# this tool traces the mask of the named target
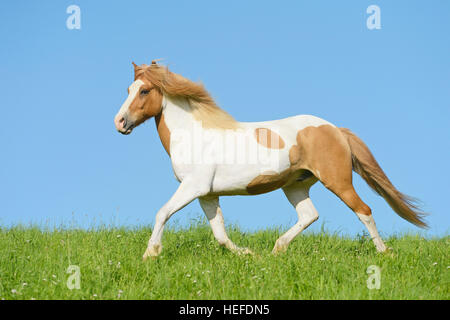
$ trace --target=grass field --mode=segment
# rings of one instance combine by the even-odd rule
[[[276,256],[271,255],[271,250],[281,231],[269,230],[252,233],[244,233],[235,228],[229,230],[230,238],[240,246],[249,246],[256,254],[252,256],[237,256],[220,247],[213,238],[209,225],[198,223],[186,229],[166,229],[163,240],[164,250],[158,259],[145,262],[141,259],[151,232],[150,228],[79,230],[62,230],[43,231],[37,228],[0,228],[0,299],[450,299],[450,269],[449,250],[450,238],[429,239],[408,235],[386,239],[387,246],[394,248],[390,254],[377,254],[370,240],[363,235],[354,239],[324,233],[320,234],[306,233],[296,238],[286,253]],[[366,286],[369,274],[365,271],[371,264],[381,268],[380,288],[371,290]],[[80,267],[80,289],[69,290],[67,286],[69,264]]]

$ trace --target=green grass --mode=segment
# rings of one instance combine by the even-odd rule
[[[151,232],[151,228],[82,230],[64,229],[45,231],[38,228],[0,228],[0,299],[270,299],[449,299],[449,264],[449,237],[434,239],[425,239],[420,236],[408,235],[385,239],[388,246],[394,248],[390,254],[377,254],[371,240],[363,236],[353,239],[325,233],[319,234],[306,233],[297,237],[284,254],[273,256],[270,251],[281,231],[269,230],[252,233],[244,233],[235,228],[229,230],[230,237],[237,245],[249,247],[255,252],[255,256],[236,256],[217,244],[208,226],[201,223],[186,229],[166,229],[163,239],[164,250],[159,258],[144,263],[141,258]],[[69,265],[79,265],[81,273],[81,288],[72,290],[67,289],[66,282],[70,274],[66,273]],[[381,286],[379,290],[367,288],[366,282],[369,275],[365,272],[370,265],[381,267]]]

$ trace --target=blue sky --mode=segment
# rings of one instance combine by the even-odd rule
[[[114,131],[113,118],[128,94],[126,90],[133,79],[132,61],[141,64],[162,57],[172,70],[194,80],[201,80],[223,108],[240,121],[258,121],[276,119],[299,114],[313,114],[340,126],[350,128],[366,142],[385,171],[400,191],[420,198],[423,202],[431,229],[422,234],[430,236],[448,235],[450,219],[448,209],[450,144],[450,40],[450,3],[445,1],[222,1],[9,1],[0,3],[0,88],[2,119],[0,130],[1,155],[0,160],[0,226],[35,223],[43,225],[74,224],[85,227],[101,223],[130,226],[153,223],[155,214],[177,187],[168,158],[161,145],[152,120],[139,127],[129,136],[123,136]],[[221,201],[226,222],[237,224],[244,230],[293,225],[297,215],[280,190],[268,194],[248,197],[223,197]],[[318,183],[312,188],[311,197],[321,217],[310,229],[318,232],[322,226],[333,232],[355,235],[365,230],[354,214],[335,196]],[[355,175],[355,185],[358,192],[371,207],[381,235],[420,231],[399,217]],[[81,30],[66,29],[66,7],[76,3],[81,9]],[[183,225],[202,213],[197,201],[175,215],[172,219]],[[381,10],[381,30],[368,30],[366,7],[377,4]]]

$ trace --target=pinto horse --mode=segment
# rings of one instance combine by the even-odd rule
[[[366,227],[378,251],[383,253],[387,248],[379,235],[370,209],[357,194],[352,183],[352,170],[358,173],[376,193],[383,197],[399,216],[420,227],[427,227],[422,217],[426,214],[419,209],[414,199],[398,191],[389,180],[363,141],[348,129],[338,127],[322,119],[308,115],[300,115],[278,120],[262,122],[238,122],[218,106],[203,86],[170,71],[164,66],[153,61],[150,65],[134,65],[134,81],[128,88],[128,96],[114,119],[116,129],[123,134],[130,134],[134,128],[153,116],[161,141],[171,160],[175,176],[181,184],[170,199],[157,213],[154,228],[143,258],[158,256],[163,248],[161,242],[164,225],[172,215],[195,199],[199,199],[200,204],[210,223],[213,233],[219,244],[237,253],[251,253],[250,249],[237,247],[227,235],[219,199],[223,195],[253,195],[265,193],[281,188],[299,216],[297,223],[277,239],[272,252],[275,254],[286,250],[290,242],[302,231],[318,219],[318,214],[309,196],[309,189],[318,181],[335,194],[352,210]]]

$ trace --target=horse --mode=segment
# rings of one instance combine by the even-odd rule
[[[128,88],[128,96],[114,119],[115,126],[118,132],[128,136],[137,126],[154,116],[160,140],[171,161],[175,177],[180,183],[177,190],[156,214],[155,223],[143,259],[158,256],[162,250],[162,237],[164,226],[172,215],[197,198],[209,222],[214,236],[220,245],[238,254],[253,254],[249,248],[239,247],[231,241],[227,234],[219,201],[219,196],[242,195],[256,195],[270,192],[281,188],[287,199],[297,211],[298,221],[276,240],[272,253],[276,254],[285,251],[292,240],[320,217],[309,196],[310,188],[319,181],[345,203],[366,227],[378,252],[384,252],[388,249],[379,235],[370,207],[360,199],[352,183],[352,170],[359,174],[372,189],[383,198],[399,216],[420,227],[428,227],[423,219],[426,214],[418,207],[417,200],[398,191],[385,174],[365,143],[349,129],[339,128],[327,121],[311,115],[299,115],[277,120],[260,122],[239,122],[218,106],[202,84],[187,79],[154,60],[149,64],[136,65],[133,61],[134,71],[134,81]]]

